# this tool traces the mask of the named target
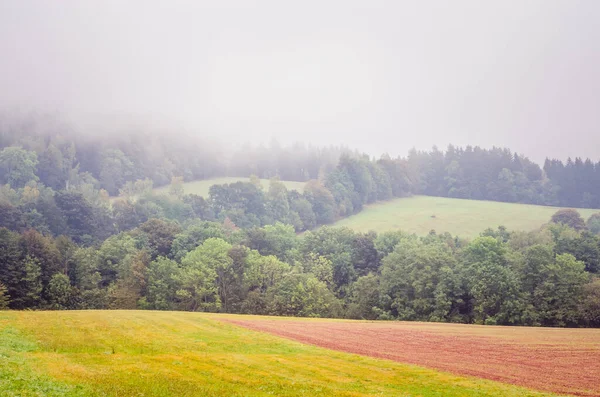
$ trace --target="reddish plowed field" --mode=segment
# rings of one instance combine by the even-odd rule
[[[477,326],[449,324],[390,322],[375,322],[274,319],[239,317],[226,320],[254,330],[263,331],[302,342],[337,350],[423,366],[463,375],[467,375],[509,383],[546,391],[585,396],[600,396],[600,330]]]

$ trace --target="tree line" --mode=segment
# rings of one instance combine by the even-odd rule
[[[565,164],[561,160],[546,159],[543,168],[522,155],[514,153],[507,149],[495,148],[488,150],[477,147],[458,148],[450,145],[445,152],[435,148],[427,153],[413,150],[409,153],[408,160],[415,172],[415,192],[427,195],[471,199],[583,208],[600,208],[600,161],[596,163],[589,159],[568,159]]]
[[[117,200],[107,192],[94,176],[77,171],[79,164],[62,174],[67,180],[64,188],[57,190],[46,184],[54,169],[37,158],[37,153],[18,146],[10,146],[0,150],[0,178],[5,184],[0,187],[0,225],[16,231],[35,229],[45,234],[69,236],[79,243],[96,244],[117,233],[130,230],[152,218],[164,218],[182,222],[191,218],[209,221],[229,221],[242,228],[262,226],[279,222],[292,225],[298,233],[362,211],[363,205],[419,193],[444,196],[507,201],[533,202],[539,204],[559,204],[562,189],[555,188],[539,167],[524,157],[512,153],[508,150],[458,149],[451,148],[445,153],[435,150],[431,152],[411,152],[407,158],[383,156],[375,161],[366,156],[349,153],[341,154],[336,166],[326,171],[321,170],[317,179],[308,180],[302,192],[290,191],[275,178],[266,189],[255,176],[251,181],[212,186],[207,198],[185,193],[183,176],[172,177],[169,195],[156,194],[153,190],[154,181],[149,178],[126,181],[119,185]],[[591,193],[584,195],[589,204],[594,203]],[[498,170],[498,179],[488,182]],[[472,162],[472,156],[480,159],[480,163]]]
[[[531,233],[487,231],[472,243],[450,235],[409,236],[403,233],[365,234],[323,226],[360,211],[365,204],[417,194],[545,204],[599,206],[596,179],[600,168],[589,161],[547,161],[544,168],[507,149],[456,148],[451,145],[446,151],[412,152],[406,157],[372,159],[368,156],[335,149],[263,147],[242,149],[244,154],[225,159],[223,153],[158,134],[127,133],[108,139],[81,135],[62,129],[41,132],[29,125],[0,126],[0,305],[15,308],[145,308],[360,318],[387,318],[507,324],[597,326],[598,286],[600,214],[583,221],[576,211],[559,211],[550,226]],[[250,181],[212,186],[207,197],[184,193],[184,181],[229,173],[250,177]],[[303,191],[289,190],[277,177],[307,181]],[[152,187],[170,182],[169,194],[157,194]],[[256,175],[274,178],[264,187]]]
[[[420,237],[400,231],[381,233],[359,233],[346,228],[324,227],[298,235],[293,226],[281,223],[244,229],[228,223],[194,220],[184,224],[164,219],[150,219],[134,229],[111,236],[97,246],[83,246],[64,236],[53,238],[32,229],[19,234],[2,227],[0,234],[0,306],[16,309],[130,309],[176,310],[297,316],[434,321],[484,324],[556,326],[600,326],[600,238],[592,233],[575,211],[555,214],[551,223],[533,232],[509,232],[505,228],[489,229],[471,241],[444,233]]]
[[[167,130],[146,126],[127,125],[88,132],[78,130],[56,118],[39,116],[13,117],[0,113],[0,150],[4,151],[0,159],[0,183],[20,188],[30,181],[35,180],[56,191],[67,190],[74,185],[88,184],[105,191],[110,195],[117,195],[126,183],[147,179],[151,180],[155,187],[168,185],[174,177],[182,177],[186,181],[226,176],[248,177],[253,174],[266,179],[277,176],[284,180],[305,181],[313,179],[335,167],[340,155],[350,150],[340,147],[317,147],[298,143],[284,147],[273,141],[268,145],[246,145],[236,148],[205,139],[194,133],[179,129]]]

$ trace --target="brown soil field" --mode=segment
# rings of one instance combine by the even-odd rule
[[[239,316],[219,319],[255,330],[266,332],[305,343],[342,351],[428,367],[461,375],[467,375],[558,393],[585,396],[600,396],[600,329],[573,329],[485,326],[450,324],[406,322],[378,322],[274,318]]]

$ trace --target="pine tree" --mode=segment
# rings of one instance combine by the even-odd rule
[[[6,310],[9,308],[10,298],[9,300],[8,289],[1,282],[0,284],[0,310]]]

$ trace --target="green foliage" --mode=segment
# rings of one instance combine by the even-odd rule
[[[290,273],[286,276],[277,284],[272,287],[270,291],[270,308],[269,312],[276,315],[310,317],[338,317],[341,313],[341,304],[332,292],[327,288],[326,284],[318,280],[313,276],[305,274]]]
[[[318,255],[314,253],[309,253],[305,258],[302,264],[302,268],[303,272],[311,274],[318,280],[325,283],[330,289],[333,285],[333,264],[330,260],[325,257]]]
[[[380,315],[381,310],[380,307],[380,278],[372,273],[358,278],[354,284],[353,282],[350,303],[347,312],[347,317],[357,319],[376,320]]]
[[[0,154],[0,168],[6,185],[0,187],[0,225],[13,230],[0,229],[0,283],[4,284],[11,308],[98,309],[104,308],[212,311],[388,319],[566,326],[597,325],[596,283],[589,278],[600,271],[599,215],[590,217],[586,226],[576,210],[562,210],[555,214],[552,224],[534,232],[510,232],[505,228],[487,229],[471,242],[439,231],[456,230],[464,237],[477,236],[482,228],[508,222],[511,228],[530,229],[548,219],[553,208],[420,197],[410,198],[384,205],[370,205],[368,210],[346,221],[360,229],[316,227],[359,212],[364,205],[414,193],[513,202],[600,207],[596,165],[588,161],[546,162],[544,170],[524,157],[504,149],[456,148],[451,146],[445,151],[411,152],[407,158],[382,157],[377,162],[359,154],[296,148],[304,157],[300,159],[276,146],[226,161],[200,147],[164,141],[147,132],[138,136],[125,134],[120,140],[95,141],[53,134],[47,137],[24,132],[25,139],[5,133]],[[234,175],[254,175],[250,179],[234,177],[226,179],[182,183],[221,174],[226,168]],[[377,234],[368,230],[387,227],[395,231]],[[271,179],[266,191],[258,176]],[[397,231],[399,227],[425,236],[421,237]],[[281,182],[279,178],[307,182],[302,193],[302,182]],[[423,209],[424,200],[435,205]],[[109,200],[117,191],[121,198]]]
[[[356,234],[352,243],[352,252],[351,261],[356,271],[359,276],[365,275],[371,272],[377,272],[380,265],[378,250],[377,252],[374,242],[376,235],[373,231],[365,234]]]
[[[110,288],[110,308],[135,309],[144,303],[147,287],[147,269],[150,263],[151,258],[147,251],[138,251],[130,260],[127,266],[119,272],[117,280]]]
[[[560,254],[567,253],[574,255],[576,259],[584,262],[587,271],[594,273],[600,272],[600,237],[592,234],[586,231],[579,233],[575,230],[563,225],[563,226],[556,225],[550,228],[555,245],[555,251]]]
[[[356,193],[356,197],[353,197],[354,210],[358,211],[362,208],[362,204],[375,201],[376,197],[376,187],[373,182],[373,178],[369,169],[369,162],[368,157],[354,158],[344,154],[340,159],[338,167],[342,172],[346,172],[353,186],[353,193]]]
[[[127,200],[133,200],[137,199],[141,197],[146,197],[152,195],[153,185],[153,181],[148,178],[143,179],[139,179],[134,182],[132,181],[127,181],[119,191],[119,196],[123,197]]]
[[[223,217],[228,216],[238,225],[248,227],[255,225],[259,226],[260,220],[265,214],[265,205],[264,192],[256,185],[249,182],[236,182],[228,185],[215,185],[210,188],[209,193],[209,201],[213,207],[217,216]]]
[[[356,277],[356,272],[352,264],[353,246],[355,235],[352,230],[345,228],[338,228],[324,227],[312,232],[307,232],[304,236],[301,248],[301,253],[305,256],[312,252],[324,257],[331,261],[333,265],[333,281],[336,292],[339,296],[343,296],[347,294],[349,286]]]
[[[507,249],[503,243],[492,237],[478,237],[465,250],[462,274],[473,302],[473,318],[476,323],[483,324],[517,324],[521,320],[519,316],[522,311],[520,296],[520,284],[516,273],[510,263]]]
[[[20,284],[22,285],[22,295],[14,300],[19,302],[22,307],[36,308],[41,302],[41,294],[43,287],[41,275],[42,275],[40,263],[38,259],[27,256],[23,262],[23,277]]]
[[[178,198],[182,198],[184,196],[183,177],[174,177],[176,176],[172,177],[171,182],[169,189],[169,194]]]
[[[59,310],[68,308],[69,302],[72,295],[70,282],[69,277],[63,274],[56,274],[52,276],[49,282],[47,290],[48,300],[51,309],[55,310]]]
[[[404,177],[414,182],[419,194],[467,199],[488,200],[511,202],[524,202],[533,204],[542,203],[548,205],[557,204],[551,184],[543,181],[543,173],[539,166],[525,157],[512,152],[508,149],[494,148],[488,150],[476,147],[457,148],[450,144],[444,153],[435,147],[429,152],[410,151],[404,169]]]
[[[172,245],[176,237],[181,231],[180,226],[176,223],[159,219],[150,219],[138,228],[147,235],[147,241],[153,258],[160,256],[166,256],[170,254],[172,247]]]
[[[266,197],[267,202],[266,204],[268,213],[271,219],[283,221],[290,224],[290,205],[288,195],[288,191],[285,184],[276,179],[271,179],[269,183],[269,188]]]
[[[24,271],[21,258],[22,252],[19,246],[19,242],[20,236],[16,233],[14,233],[5,228],[0,228],[0,282],[8,289],[8,294],[13,300],[11,307],[21,309],[25,307],[25,303],[21,300],[25,293],[24,288],[21,281],[24,275]]]
[[[372,178],[373,183],[373,187],[370,194],[368,201],[369,202],[388,200],[394,197],[391,183],[391,179],[390,175],[379,163],[371,162],[370,161],[366,163]]]
[[[425,245],[422,241],[405,239],[398,244],[392,253],[384,258],[381,273],[380,290],[385,304],[384,309],[389,310],[397,318],[405,320],[442,321],[451,319],[459,304],[456,287],[460,285],[456,277],[456,263],[447,247],[438,243]]]
[[[247,258],[248,266],[246,270],[244,283],[249,291],[256,291],[263,294],[272,287],[281,281],[290,270],[292,266],[279,260],[274,256],[262,256],[256,251],[250,251]]]
[[[272,255],[276,256],[281,260],[292,263],[296,253],[298,242],[294,228],[290,225],[286,225],[278,222],[273,225],[266,225],[263,229],[263,241],[257,245],[250,243],[248,247],[256,249],[263,255]],[[250,230],[248,233],[250,238]]]
[[[190,206],[194,213],[196,217],[202,220],[211,221],[215,221],[215,214],[213,209],[207,201],[202,197],[194,194],[190,194],[183,197],[184,203]]]
[[[314,213],[317,224],[329,224],[335,220],[336,212],[336,206],[334,198],[330,191],[314,179],[313,181],[308,181],[305,187],[305,194],[306,198],[311,205]]]
[[[290,195],[292,214],[297,214],[299,223],[298,224],[294,223],[296,230],[310,230],[314,228],[317,224],[317,220],[311,204],[305,197],[301,196],[296,192],[292,192]]]
[[[325,227],[298,236],[291,225],[279,223],[246,231],[213,222],[196,221],[183,226],[163,220],[152,220],[133,230],[108,238],[99,246],[86,248],[65,237],[55,239],[30,230],[19,235],[0,228],[0,282],[6,286],[11,308],[98,309],[102,308],[209,311],[216,312],[411,320],[561,326],[596,325],[596,290],[589,276],[597,270],[599,238],[586,231],[579,232],[564,225],[550,225],[536,232],[512,233],[502,227],[487,230],[469,243],[447,234],[431,233],[424,237],[397,232],[361,234],[346,228]]]
[[[589,283],[583,286],[583,297],[579,304],[579,311],[585,325],[593,327],[600,327],[600,278],[596,278]]]
[[[7,310],[9,307],[10,301],[10,297],[8,292],[8,288],[3,284],[0,281],[0,310]]]
[[[183,231],[175,236],[171,246],[171,256],[179,262],[187,253],[203,243],[203,242],[209,238],[217,238],[226,239],[225,232],[221,224],[213,222],[197,222],[192,224]]]
[[[101,164],[101,168],[99,174],[99,180],[103,189],[114,195],[118,193],[119,187],[123,186],[126,181],[130,180],[134,173],[134,166],[130,159],[119,149],[108,149],[103,151],[101,155],[102,159]]]
[[[219,292],[219,286],[217,282],[217,275],[225,271],[234,263],[228,253],[232,246],[222,239],[214,238],[209,238],[203,244],[187,254],[182,260],[182,269],[178,277],[178,279],[181,284],[181,289],[177,291],[177,295],[187,310],[196,311],[218,311],[222,304]]]
[[[19,188],[24,186],[31,181],[37,181],[38,177],[35,173],[38,162],[38,155],[34,152],[25,150],[21,147],[11,147],[13,146],[4,148],[0,152],[0,170],[2,170],[3,179],[4,179],[3,183],[7,183],[14,188]]]
[[[50,187],[55,190],[61,190],[66,188],[69,180],[71,171],[73,168],[75,158],[75,148],[73,144],[70,145],[64,149],[64,152],[58,147],[54,143],[50,143],[44,152],[39,156],[38,173],[40,179],[45,185]]]
[[[112,205],[113,214],[116,226],[119,231],[126,231],[134,228],[145,220],[144,214],[136,208],[136,204],[128,200],[115,200]]]
[[[275,256],[261,256],[256,250],[251,250],[246,253],[245,259],[246,263],[242,290],[247,293],[241,305],[241,312],[252,314],[268,314],[267,305],[270,299],[267,295],[268,291],[282,280],[290,271],[291,267],[287,264],[278,260]]]
[[[106,240],[95,253],[94,259],[96,268],[101,277],[100,286],[107,287],[117,280],[119,274],[125,272],[130,265],[133,258],[137,253],[136,241],[132,236],[125,234],[119,234],[121,235],[113,236]]]
[[[551,220],[553,223],[565,225],[576,230],[583,230],[585,227],[585,222],[577,210],[571,209],[560,209],[552,216]]]
[[[395,247],[404,239],[416,239],[416,236],[408,234],[402,231],[389,231],[382,233],[378,234],[374,242],[375,247],[381,257],[385,257],[394,251]]]
[[[533,295],[536,302],[535,308],[540,317],[541,323],[544,325],[563,326],[577,324],[577,306],[581,299],[583,285],[590,279],[585,271],[585,265],[570,254],[561,254],[556,256],[555,261],[549,263],[541,269],[541,279],[543,280],[536,289]]]
[[[89,203],[81,193],[75,192],[68,192],[64,191],[56,193],[55,198],[56,205],[60,210],[67,224],[66,233],[76,241],[80,242],[84,241],[83,237],[97,234],[98,222],[93,206]],[[100,234],[105,239],[108,236]],[[108,235],[113,234],[110,229]]]
[[[147,273],[148,279],[147,293],[146,300],[148,309],[161,310],[172,310],[176,308],[177,302],[177,292],[182,287],[178,276],[180,271],[179,264],[175,261],[159,256],[156,260],[152,261],[148,267]]]
[[[600,213],[595,213],[597,214],[592,214],[588,219],[586,223],[586,225],[590,232],[597,235],[600,235]]]

